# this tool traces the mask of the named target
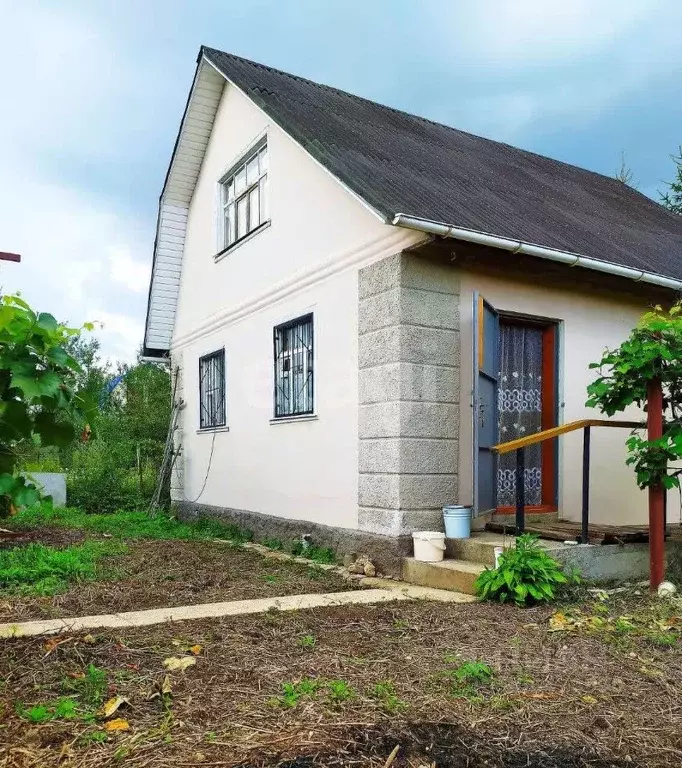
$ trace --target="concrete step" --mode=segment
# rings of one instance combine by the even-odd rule
[[[484,565],[461,560],[449,559],[433,563],[418,561],[413,558],[403,558],[402,577],[404,581],[423,586],[454,591],[472,595],[475,594],[474,582],[479,574],[485,569]]]
[[[446,548],[445,559],[460,560],[492,567],[494,566],[495,558],[494,551],[496,547],[506,548],[514,545],[515,540],[513,536],[487,532],[472,532],[471,537],[467,539],[445,539]]]

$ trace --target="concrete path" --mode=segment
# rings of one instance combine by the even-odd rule
[[[379,588],[332,593],[299,595],[203,604],[70,618],[42,620],[0,624],[0,639],[24,636],[73,633],[100,628],[127,628],[188,620],[263,613],[272,610],[291,611],[309,608],[369,604],[420,599],[448,602],[469,602],[474,599],[468,595],[442,590],[403,584],[381,579],[363,579],[363,583]]]

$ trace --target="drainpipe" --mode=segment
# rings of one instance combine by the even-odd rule
[[[571,266],[576,266],[662,287],[682,292],[682,281],[641,270],[610,263],[576,254],[512,239],[500,237],[474,230],[466,229],[398,213],[393,218],[392,224],[444,237],[461,240],[508,251],[514,254],[518,253],[545,259]]]

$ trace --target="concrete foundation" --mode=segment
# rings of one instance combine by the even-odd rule
[[[238,525],[253,532],[255,539],[278,538],[286,545],[306,534],[310,534],[314,546],[333,548],[340,560],[345,555],[367,554],[382,574],[400,577],[403,558],[412,553],[412,538],[406,535],[394,537],[358,530],[337,528],[300,520],[295,520],[267,515],[256,512],[181,502],[174,506],[179,517],[185,520],[189,520],[207,517]]]

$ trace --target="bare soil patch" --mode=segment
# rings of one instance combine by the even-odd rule
[[[361,766],[382,768],[397,746],[391,768],[525,768],[660,768],[681,763],[682,751],[682,654],[678,643],[661,648],[644,637],[612,637],[593,631],[549,632],[550,609],[540,608],[523,611],[507,605],[414,603],[334,608],[193,622],[58,639],[16,638],[1,644],[0,673],[6,683],[0,689],[0,765],[28,768],[56,764],[83,767],[121,764],[143,768],[166,766],[239,766],[243,768],[315,768],[319,766]],[[126,721],[129,730],[106,732],[103,717],[57,719],[31,724],[24,713],[68,694],[70,684],[91,667],[105,672],[105,697],[122,696],[127,700],[115,715]],[[481,662],[491,669],[490,679],[461,681],[457,675],[464,662]],[[184,672],[168,672],[163,665],[168,656],[196,659]]]
[[[104,580],[75,583],[67,592],[50,597],[0,597],[0,622],[101,614],[203,603],[310,593],[334,592],[352,589],[353,585],[338,575],[315,567],[268,557],[229,544],[206,541],[160,540],[137,540],[126,542],[129,551],[125,554],[104,558],[101,563]],[[83,533],[74,530],[41,528],[27,533],[30,540],[57,546],[66,546],[83,540]],[[28,540],[14,540],[13,546],[20,546]]]

